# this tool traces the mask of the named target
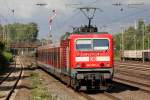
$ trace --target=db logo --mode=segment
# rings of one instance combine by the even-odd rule
[[[90,61],[96,61],[96,57],[90,57]]]

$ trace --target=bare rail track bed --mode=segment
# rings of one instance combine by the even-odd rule
[[[3,78],[0,85],[0,100],[9,100],[15,89],[16,88],[19,81],[21,77],[23,70],[23,66],[19,58],[17,57],[16,59],[16,63],[14,67],[10,73]]]

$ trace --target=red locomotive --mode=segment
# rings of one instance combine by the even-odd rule
[[[96,32],[98,31],[97,27],[94,27],[90,25],[91,19],[93,18],[89,18],[89,25],[84,27],[81,27],[76,29],[71,33],[67,33],[63,36],[61,38],[60,45],[56,44],[56,45],[49,44],[51,45],[42,46],[37,49],[38,59],[38,64],[43,68],[51,73],[57,77],[68,85],[73,87],[74,89],[79,90],[79,89],[83,90],[88,89],[103,90],[108,89],[112,82],[114,66],[113,57],[113,42],[112,35],[104,32]],[[90,8],[95,10],[97,8]],[[83,7],[81,10],[84,9]],[[88,10],[86,11],[89,11],[89,7]]]
[[[38,51],[38,62],[42,67],[56,76],[69,85],[75,88],[76,89],[105,89],[109,87],[111,83],[113,75],[113,44],[112,35],[107,33],[98,33],[90,32],[85,34],[83,33],[74,33],[66,34],[63,38],[60,43],[60,45],[49,45],[43,46],[38,48],[37,53]]]

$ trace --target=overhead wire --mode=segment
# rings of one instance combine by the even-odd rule
[[[115,23],[119,23],[117,22],[122,21],[134,16],[139,15],[139,12],[141,14],[145,12],[149,11],[149,8],[145,9],[141,10],[143,11],[138,11],[125,16],[121,17],[122,18],[117,18],[111,21],[111,23],[107,23],[107,25],[111,25]]]
[[[148,11],[149,11],[149,8],[145,9],[141,10],[143,11],[138,11],[130,14],[122,17],[118,19],[118,18],[112,20],[111,23],[106,24],[107,27],[109,25],[110,26],[114,24],[120,22],[118,21],[122,21],[134,16],[139,15],[140,12],[140,14]],[[92,3],[87,6],[89,6],[94,4],[100,1],[101,0],[97,0]]]
[[[112,20],[110,23],[106,23],[106,26],[109,26],[107,25],[112,26],[114,24],[120,22],[118,21],[122,21],[134,16],[139,15],[139,13],[141,13],[149,11],[149,9],[143,9],[145,10],[135,12],[131,14],[118,18]],[[62,21],[61,25],[57,26],[60,28],[64,28],[62,27],[61,26],[69,22],[70,18],[71,20],[74,15],[78,15],[79,14],[75,14],[71,16],[63,22]],[[100,1],[101,0],[96,0],[93,2],[89,2],[91,3],[87,5],[90,6],[91,6]]]
[[[58,29],[62,29],[64,26],[64,24],[66,24],[70,22],[70,20],[74,18],[78,15],[79,11],[75,13],[68,18],[64,21],[58,26],[57,27]],[[63,26],[63,27],[62,28],[62,26]]]

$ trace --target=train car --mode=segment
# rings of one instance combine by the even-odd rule
[[[125,50],[121,52],[121,59],[132,60],[142,60],[142,50]]]
[[[102,32],[103,33],[97,32],[76,32],[72,33],[68,33],[62,37],[59,45],[49,45],[43,46],[38,48],[37,52],[38,56],[38,63],[41,67],[55,75],[57,77],[64,82],[69,86],[70,86],[77,90],[88,90],[92,89],[99,90],[105,90],[109,88],[111,86],[112,82],[114,66],[113,57],[113,39],[111,34],[106,33]]]
[[[150,51],[147,51],[143,52],[144,57],[145,61],[150,61]]]
[[[150,50],[123,50],[125,51],[121,51],[120,54],[121,59],[130,60],[143,60],[144,59],[146,61],[150,60]]]

